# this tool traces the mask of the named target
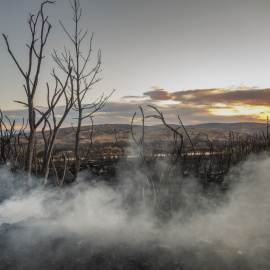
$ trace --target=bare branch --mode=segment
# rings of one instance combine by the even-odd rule
[[[9,54],[10,54],[18,68],[22,74],[25,79],[27,75],[24,73],[22,69],[14,55],[10,49],[10,48],[8,40],[8,36],[7,36],[4,34],[2,34],[5,40]]]

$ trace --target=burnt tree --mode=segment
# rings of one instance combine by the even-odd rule
[[[52,25],[48,21],[48,16],[45,16],[44,11],[44,6],[47,4],[54,4],[56,1],[44,1],[41,5],[40,9],[36,15],[29,14],[28,23],[31,35],[31,39],[29,44],[27,46],[29,50],[28,53],[28,62],[27,66],[25,70],[24,69],[15,56],[10,47],[7,35],[3,34],[6,43],[7,49],[12,58],[23,77],[24,77],[25,83],[23,86],[25,91],[27,100],[26,102],[16,101],[28,107],[28,121],[30,130],[28,138],[28,143],[26,159],[25,164],[25,169],[28,173],[29,179],[29,185],[32,186],[31,180],[32,164],[34,148],[35,147],[36,131],[38,127],[50,113],[56,105],[60,98],[55,100],[51,107],[48,108],[47,111],[43,112],[40,118],[36,121],[36,115],[34,102],[35,96],[39,86],[39,78],[44,57],[44,50]]]
[[[76,122],[77,120],[77,126],[73,128],[75,135],[75,145],[74,149],[75,157],[75,173],[77,176],[80,171],[81,156],[80,149],[81,134],[83,121],[87,118],[91,118],[93,114],[104,107],[112,92],[108,97],[103,94],[91,103],[87,102],[85,104],[86,97],[93,85],[100,81],[102,79],[97,77],[100,71],[101,63],[101,50],[98,51],[96,63],[92,66],[91,65],[92,47],[93,33],[90,38],[88,51],[84,54],[81,49],[82,43],[87,35],[88,31],[83,32],[79,27],[82,11],[79,0],[70,1],[73,12],[73,20],[75,24],[73,35],[65,28],[60,20],[60,23],[70,40],[73,47],[73,55],[69,49],[60,55],[55,51],[53,57],[60,68],[67,73],[66,65],[70,60],[72,69],[72,76],[74,80],[74,88],[76,100],[72,109],[77,112]]]

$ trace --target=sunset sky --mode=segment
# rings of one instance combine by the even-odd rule
[[[102,79],[94,88],[88,97],[89,103],[103,93],[107,94],[116,89],[108,104],[95,118],[95,123],[129,123],[133,114],[140,104],[148,115],[154,113],[146,107],[148,103],[157,106],[170,122],[177,122],[177,114],[187,124],[214,122],[264,121],[270,113],[270,0],[117,0],[80,0],[83,10],[81,27],[90,33],[94,32],[93,49],[93,62],[95,62],[98,48],[102,50]],[[8,35],[11,47],[21,64],[26,68],[27,62],[27,50],[26,43],[30,42],[27,20],[29,12],[36,14],[40,6],[41,0],[10,0],[0,2],[0,31]],[[55,5],[47,5],[45,10],[53,26],[47,44],[39,91],[36,97],[36,105],[45,106],[45,83],[54,84],[50,74],[55,64],[51,57],[52,50],[63,51],[64,46],[72,48],[60,25],[59,20],[71,31],[73,30],[72,13],[68,0],[57,0]],[[8,53],[2,36],[0,46],[1,83],[0,88],[1,93],[0,108],[16,119],[26,115],[23,107],[13,100],[25,100],[22,77]],[[71,114],[66,124],[73,121]],[[58,107],[59,115],[62,107]],[[60,74],[60,69],[55,70]]]

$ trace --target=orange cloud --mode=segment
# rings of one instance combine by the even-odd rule
[[[182,111],[185,108],[190,108],[190,113],[195,117],[200,117],[201,114],[195,113],[195,111],[200,111],[204,117],[209,116],[209,118],[214,116],[231,118],[242,117],[247,120],[254,119],[261,120],[267,118],[267,115],[270,115],[270,88],[262,89],[243,87],[202,89],[172,92],[170,93],[164,89],[156,87],[152,87],[153,90],[144,93],[144,96],[149,103],[153,102],[163,107],[167,107],[172,109],[172,105],[178,104],[179,106],[173,108],[179,107]]]
[[[155,88],[153,91],[149,91],[144,93],[145,96],[149,96],[151,99],[152,100],[173,100],[173,98],[169,92],[168,92],[164,89]]]
[[[270,88],[264,89],[252,89],[246,88],[242,89],[228,89],[224,88],[216,89],[203,89],[183,91],[178,91],[170,94],[174,100],[180,101],[184,104],[200,104],[211,105],[217,103],[232,104],[237,105],[246,104],[254,106],[270,106]]]
[[[122,102],[108,102],[104,108],[100,112],[95,114],[94,124],[107,123],[125,123],[129,124],[135,111],[138,110],[139,105],[143,107],[145,115],[150,115],[154,113],[147,105],[154,105],[163,112],[167,121],[172,123],[177,122],[177,115],[179,115],[186,125],[196,122],[204,123],[209,122],[228,122],[263,121],[270,113],[270,89],[238,88],[231,89],[225,88],[200,89],[184,91],[170,92],[162,88],[154,87],[140,96],[126,96]],[[23,115],[27,120],[27,110],[21,110],[19,111],[10,111],[6,113],[16,119],[16,125],[20,125]],[[68,116],[64,125],[70,126],[70,124],[75,122],[75,117],[73,110]],[[61,105],[60,107],[55,108],[55,113],[61,115],[64,109]],[[84,124],[88,125],[90,123],[86,121]]]

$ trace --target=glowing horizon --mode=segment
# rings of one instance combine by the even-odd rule
[[[266,117],[270,115],[270,106],[260,106],[240,105],[236,105],[226,104],[226,105],[219,108],[212,108],[208,109],[209,112],[214,115],[221,116],[250,116],[259,120],[267,119],[268,118]]]

